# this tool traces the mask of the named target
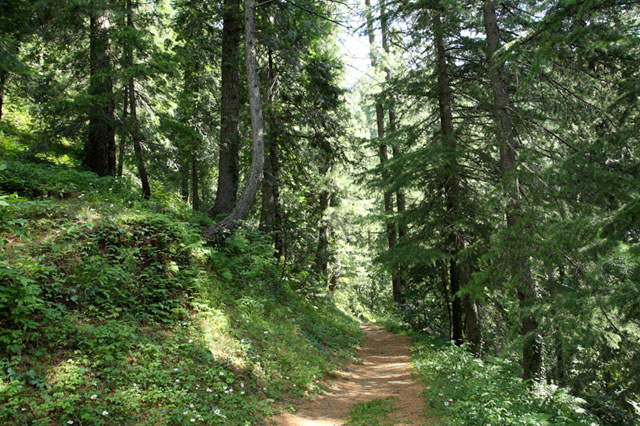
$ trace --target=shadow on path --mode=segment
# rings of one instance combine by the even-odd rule
[[[319,426],[342,425],[348,420],[351,407],[357,403],[390,397],[399,398],[394,404],[394,411],[390,415],[396,425],[415,425],[432,424],[433,420],[425,418],[424,400],[422,395],[423,385],[420,381],[412,378],[408,338],[390,333],[382,327],[370,324],[361,324],[366,334],[363,344],[358,353],[362,364],[351,364],[346,371],[339,372],[330,389],[312,401],[304,401],[297,405],[295,413],[283,413],[272,419],[278,426]]]

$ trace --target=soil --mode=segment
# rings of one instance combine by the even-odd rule
[[[409,339],[403,336],[399,336],[387,331],[382,327],[370,324],[363,324],[362,327],[366,334],[362,345],[358,353],[361,362],[352,364],[344,371],[338,372],[329,389],[312,401],[303,401],[295,405],[295,413],[285,412],[272,419],[278,426],[324,426],[343,425],[349,418],[350,410],[354,404],[391,397],[395,397],[394,410],[389,416],[395,425],[416,425],[435,424],[435,420],[427,418],[422,393],[424,386],[418,379],[412,376],[409,349]]]

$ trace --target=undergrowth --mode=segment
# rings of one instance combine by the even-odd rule
[[[468,425],[472,424],[493,425],[586,425],[597,424],[596,420],[584,410],[585,401],[570,395],[564,390],[553,385],[535,384],[529,387],[518,377],[514,367],[513,361],[494,357],[482,360],[473,356],[467,348],[457,346],[447,341],[415,335],[412,353],[414,364],[426,383],[425,395],[427,403],[437,416],[447,425]]]
[[[292,395],[317,392],[319,379],[336,366],[337,358],[350,358],[360,335],[357,324],[324,298],[299,298],[282,276],[269,247],[258,234],[240,233],[221,248],[212,249],[201,238],[202,228],[209,220],[167,199],[148,202],[136,195],[125,181],[58,166],[4,161],[0,167],[0,424],[260,424],[271,411],[272,403]]]

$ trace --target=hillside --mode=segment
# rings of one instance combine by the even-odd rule
[[[209,424],[257,424],[271,412],[271,402],[318,391],[318,380],[352,355],[360,334],[356,323],[323,298],[303,299],[292,292],[289,282],[282,280],[271,251],[257,235],[239,234],[222,247],[211,248],[200,238],[206,217],[168,203],[144,201],[124,181],[46,164],[3,162],[0,168],[0,187],[7,195],[2,195],[0,225],[2,248],[0,259],[1,364],[0,423],[12,424],[188,424],[194,419]]]

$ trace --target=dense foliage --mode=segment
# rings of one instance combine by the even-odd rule
[[[605,424],[632,424],[638,422],[640,319],[635,301],[639,291],[638,223],[637,209],[639,196],[638,107],[639,10],[637,4],[612,1],[380,2],[361,9],[372,56],[370,74],[359,86],[365,100],[360,106],[371,128],[377,128],[370,140],[374,150],[386,149],[391,155],[370,166],[370,188],[379,191],[379,211],[385,209],[386,233],[396,237],[387,239],[379,225],[378,262],[392,278],[400,270],[406,274],[402,297],[394,297],[399,315],[417,330],[469,343],[470,350],[481,358],[494,357],[509,360],[513,373],[527,380],[554,384],[587,401],[585,408]],[[406,206],[394,196],[404,192]]]
[[[0,3],[0,344],[2,421],[9,422],[104,422],[173,423],[202,421],[256,422],[268,412],[268,399],[312,389],[314,381],[332,367],[331,354],[345,352],[355,341],[354,325],[335,306],[357,318],[399,318],[421,334],[453,340],[456,346],[417,342],[416,364],[430,383],[429,397],[444,421],[502,423],[571,423],[634,424],[640,420],[640,66],[640,6],[623,0],[364,1],[142,0],[11,0]],[[358,55],[370,63],[357,79],[345,70],[344,44],[359,43]],[[363,405],[352,422],[377,409],[384,416],[388,400]]]
[[[157,201],[153,205],[123,186],[120,180],[54,166],[4,162],[0,186],[30,194],[37,192],[40,198],[3,197],[0,236],[4,250],[0,258],[2,330],[0,419],[9,424],[92,423],[190,424],[192,418],[210,424],[255,424],[270,412],[270,403],[286,394],[297,395],[318,390],[318,380],[335,365],[334,355],[350,356],[359,334],[355,323],[322,298],[306,301],[295,295],[281,275],[269,246],[257,234],[239,234],[222,249],[215,250],[203,244],[199,225],[207,218]]]

